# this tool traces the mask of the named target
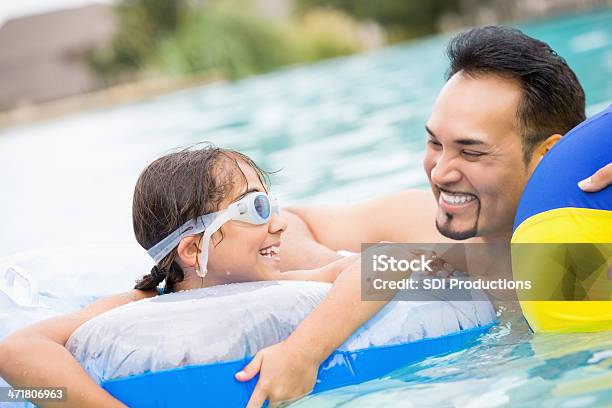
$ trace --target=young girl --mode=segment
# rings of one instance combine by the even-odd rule
[[[64,406],[81,407],[118,407],[123,405],[92,380],[64,347],[71,334],[83,323],[104,312],[127,303],[167,293],[236,282],[289,279],[334,282],[342,271],[359,261],[354,258],[343,259],[320,269],[280,273],[281,236],[287,225],[279,213],[277,201],[268,193],[267,176],[249,157],[235,151],[207,146],[196,150],[186,150],[164,156],[154,161],[143,171],[136,185],[133,202],[133,223],[136,239],[156,262],[150,273],[142,278],[132,291],[99,300],[81,311],[41,322],[13,333],[0,343],[0,375],[14,387],[67,387],[67,400]],[[318,365],[302,350],[297,350],[311,368],[304,387],[290,391],[295,395],[311,391]],[[261,365],[252,364],[248,370],[237,375],[238,380],[250,379]],[[57,402],[35,401],[41,406],[58,406]],[[287,396],[284,390],[277,395]]]

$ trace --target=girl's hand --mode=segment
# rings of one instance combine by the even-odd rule
[[[248,403],[247,408],[260,408],[268,399],[271,407],[279,403],[297,399],[306,395],[311,392],[314,386],[320,362],[315,359],[305,349],[293,347],[285,341],[279,343],[259,351],[247,366],[235,375],[236,380],[244,382],[251,379],[259,373],[259,379]]]

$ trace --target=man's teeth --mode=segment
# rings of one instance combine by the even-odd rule
[[[472,195],[460,194],[452,194],[444,192],[441,192],[441,197],[443,201],[449,204],[454,205],[460,205],[474,200],[476,198]]]
[[[275,257],[279,254],[280,250],[281,249],[277,246],[273,246],[266,248],[259,251],[259,253],[263,256],[265,256],[271,258]]]

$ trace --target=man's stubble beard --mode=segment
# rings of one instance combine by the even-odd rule
[[[476,220],[471,228],[465,231],[455,231],[450,228],[450,225],[454,216],[451,214],[445,213],[446,220],[445,225],[440,225],[436,217],[435,224],[438,231],[444,236],[451,239],[460,241],[475,237],[477,236],[478,228],[478,224],[480,212],[480,201],[478,200],[478,206],[476,214]]]

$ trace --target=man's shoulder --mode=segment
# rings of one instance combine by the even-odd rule
[[[428,190],[412,189],[407,189],[385,196],[386,207],[394,210],[394,214],[401,214],[403,219],[413,221],[426,218],[430,223],[434,222],[435,216],[437,209],[437,204],[432,192]]]
[[[376,200],[376,209],[379,213],[378,218],[383,219],[386,227],[381,233],[385,236],[381,239],[397,242],[412,242],[416,243],[445,242],[452,241],[440,234],[435,226],[435,218],[437,210],[437,203],[431,191],[422,189],[409,189],[385,195]]]
[[[374,200],[372,200],[391,208],[397,207],[401,207],[402,210],[411,209],[418,209],[422,210],[435,211],[436,207],[435,198],[430,190],[420,189],[408,189],[386,194]]]
[[[422,204],[426,203],[431,205],[435,208],[436,201],[434,196],[430,189],[406,189],[396,193],[398,196],[411,201],[415,201]]]

